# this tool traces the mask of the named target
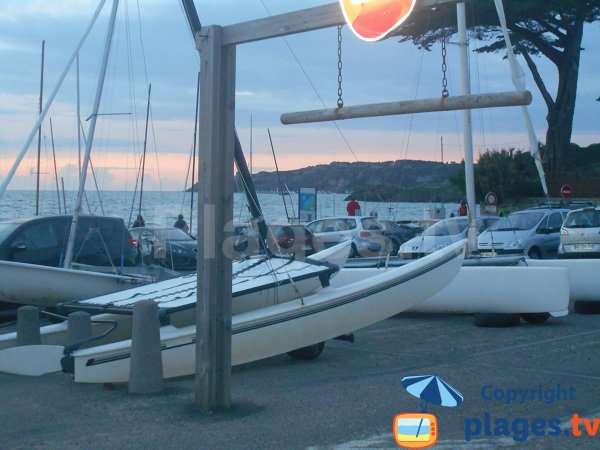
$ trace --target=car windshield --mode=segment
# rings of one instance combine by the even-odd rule
[[[368,218],[364,218],[363,217],[362,222],[363,229],[368,230],[381,230],[381,226],[379,224],[376,219]]]
[[[2,241],[15,230],[19,227],[19,224],[13,223],[4,223],[0,222],[0,242]]]
[[[586,210],[582,211],[571,212],[565,220],[564,227],[575,228],[591,228],[600,227],[600,210]]]
[[[467,220],[465,217],[464,219],[442,220],[434,224],[425,230],[422,236],[449,236],[458,235],[463,232],[466,228],[468,224]]]
[[[511,214],[508,216],[497,221],[488,228],[489,231],[511,231],[528,230],[536,226],[544,216],[544,212],[538,211],[529,211],[531,212],[515,213]]]

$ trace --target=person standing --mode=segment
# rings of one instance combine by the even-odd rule
[[[184,219],[184,218],[183,214],[179,213],[177,221],[174,223],[174,227],[180,229],[186,233],[190,232],[189,231],[189,227],[187,223]]]
[[[467,216],[468,209],[467,206],[466,202],[464,200],[460,202],[460,205],[458,209],[458,216]]]
[[[361,215],[360,214],[360,208],[361,210],[360,204],[356,201],[354,197],[351,197],[351,200],[348,202],[347,207],[347,212],[349,216]]]
[[[145,222],[141,214],[138,214],[137,217],[132,226],[134,228],[140,227],[144,227],[145,226]]]

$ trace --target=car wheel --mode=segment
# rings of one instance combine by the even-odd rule
[[[536,248],[531,248],[528,253],[528,257],[531,259],[542,259],[542,256],[540,250]]]
[[[324,348],[325,342],[321,342],[316,344],[298,349],[288,352],[288,355],[296,359],[304,360],[308,360],[317,358],[322,352]]]
[[[360,257],[360,254],[359,254],[355,245],[356,244],[351,244],[351,251],[349,257],[351,258],[355,258]]]
[[[495,328],[504,327],[509,327],[517,325],[520,323],[520,314],[496,313],[476,313],[474,316],[474,322],[476,326],[481,327],[491,327]]]
[[[574,301],[574,311],[579,314],[600,314],[600,301]]]
[[[539,324],[545,322],[550,316],[550,314],[546,312],[547,313],[527,313],[521,314],[521,318],[525,321],[532,324]]]
[[[399,248],[399,243],[396,241],[392,241],[391,249],[390,251],[390,255],[395,256],[398,254]]]

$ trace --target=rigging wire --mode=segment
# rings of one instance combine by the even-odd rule
[[[298,65],[301,71],[317,97],[324,108],[326,107],[326,104],[321,96],[312,80],[306,71],[304,67],[296,54],[292,48],[287,38],[284,35],[282,38],[290,53]],[[358,157],[340,127],[337,121],[332,121],[337,130],[345,144],[357,162],[359,161]],[[272,16],[270,9],[266,5],[264,0],[260,0],[261,3],[269,16]]]

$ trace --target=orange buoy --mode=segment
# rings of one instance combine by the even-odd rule
[[[341,7],[346,21],[354,33],[360,38],[367,41],[376,41],[381,39],[401,24],[410,14],[417,0],[340,0]]]

